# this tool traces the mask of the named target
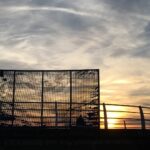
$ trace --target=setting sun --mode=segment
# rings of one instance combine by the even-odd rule
[[[123,114],[119,112],[116,111],[120,111],[122,108],[123,107],[115,106],[107,106],[107,110],[110,110],[107,112],[108,122],[108,128],[117,128],[117,123],[119,123],[119,120],[117,118],[121,117]],[[113,112],[108,112],[111,111]]]
[[[122,117],[126,115],[120,112],[125,110],[124,109],[124,108],[120,106],[108,105],[106,106],[107,114],[107,119],[108,127],[109,129],[113,129],[122,128],[123,126],[123,121],[122,121],[118,119]],[[101,117],[104,117],[103,111],[101,114]],[[102,129],[104,127],[104,123],[100,125],[102,125]]]

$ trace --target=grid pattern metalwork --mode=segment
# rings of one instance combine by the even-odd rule
[[[81,115],[84,119],[86,126],[91,127],[99,128],[99,122],[100,118],[99,109],[100,104],[99,95],[99,69],[89,69],[87,70],[0,70],[0,125],[7,126],[31,126],[62,127],[69,128],[77,125],[76,124],[77,118]]]

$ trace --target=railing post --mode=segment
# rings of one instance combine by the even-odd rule
[[[42,85],[41,89],[42,87],[41,92],[41,126],[43,126],[43,105],[44,95],[43,91],[44,93],[44,71],[42,71]]]
[[[2,104],[1,98],[0,100],[0,115],[2,112]],[[0,77],[4,78],[2,77],[4,77],[3,70],[0,70]],[[2,99],[1,95],[0,95],[0,99],[1,97]]]
[[[143,110],[141,106],[139,106],[140,115],[141,119],[141,129],[145,130],[146,129],[145,126],[145,120]]]
[[[2,101],[0,101],[0,115],[2,112]]]
[[[4,77],[4,73],[3,70],[0,70],[0,77]]]
[[[16,85],[15,87],[16,83],[16,71],[14,71],[13,82],[13,91],[12,104],[12,118],[14,118],[14,111],[15,103],[14,105],[15,101],[15,97]],[[12,127],[14,123],[14,119],[12,119]]]
[[[127,129],[126,125],[126,121],[124,119],[124,129]]]
[[[107,112],[105,103],[103,103],[103,107],[104,119],[104,125],[105,129],[108,129],[108,125],[107,116]]]
[[[58,123],[58,115],[57,106],[57,102],[55,102],[55,116],[56,114],[55,118],[56,116],[55,121],[55,127],[57,127]]]
[[[69,126],[71,129],[72,123],[72,71],[70,69],[70,115]]]
[[[100,129],[100,73],[98,69],[98,129]]]

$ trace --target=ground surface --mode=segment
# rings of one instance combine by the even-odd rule
[[[80,129],[75,128],[71,129],[58,129],[36,128],[30,128],[24,127],[22,128],[0,127],[0,150],[14,149],[25,150],[23,149],[32,150],[44,149],[46,150],[55,149],[64,150],[62,149],[69,150],[77,150],[84,149],[89,150],[112,149],[118,150],[131,149],[149,149],[150,145],[150,131],[148,130],[143,131],[141,130],[104,130],[84,129],[80,128]]]

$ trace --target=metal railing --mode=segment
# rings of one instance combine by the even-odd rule
[[[108,104],[102,103],[104,104],[100,104],[100,114],[101,112],[100,119],[100,128],[103,129],[137,129],[141,129],[145,130],[146,129],[150,129],[150,107],[139,106],[131,105],[126,105],[112,104]]]
[[[51,107],[43,108],[43,115],[41,115],[41,108],[33,107],[42,103],[38,102],[40,103],[34,102],[15,102],[15,107],[14,112],[16,112],[12,115],[8,113],[13,111],[11,107],[6,107],[11,105],[11,103],[5,102],[1,105],[5,106],[1,109],[0,118],[0,125],[7,126],[35,126],[39,127],[41,126],[57,128],[66,128],[75,127],[77,126],[76,122],[81,113],[86,125],[83,127],[91,127],[95,128],[99,124],[98,115],[97,113],[99,112],[97,108],[98,108],[97,104],[85,103],[75,102],[77,103],[72,103],[74,107],[72,107],[71,112],[71,126],[70,123],[70,103],[64,102],[44,102],[43,105],[46,105]],[[29,106],[25,107],[27,103],[31,106]],[[1,113],[4,112],[6,113]],[[47,113],[50,112],[52,113]]]
[[[104,103],[100,104],[100,120],[98,120],[97,116],[99,115],[95,114],[94,109],[98,107],[97,104],[85,103],[81,103],[77,102],[72,104],[77,107],[72,108],[72,112],[74,112],[72,115],[72,121],[71,123],[72,127],[76,127],[76,121],[79,116],[79,114],[84,112],[83,120],[84,119],[86,123],[87,124],[83,127],[93,127],[95,128],[94,124],[100,124],[100,129],[140,129],[144,130],[146,129],[150,129],[150,107],[139,106],[131,105],[107,104]],[[36,112],[40,112],[41,108],[32,107],[32,105],[36,105],[39,103],[35,102],[21,102],[21,106],[25,106],[26,104],[30,104],[30,108],[20,107],[20,102],[18,103],[16,102],[15,112],[16,112],[14,116],[9,115],[1,116],[2,124],[7,123],[7,125],[20,126],[24,125],[29,126],[41,126],[41,115],[37,115]],[[69,121],[71,116],[67,115],[70,111],[70,107],[67,108],[63,107],[69,105],[69,103],[63,102],[47,102],[43,104],[45,104],[49,106],[54,106],[50,108],[44,108],[42,112],[54,112],[52,116],[47,115],[44,113],[42,120],[43,122],[43,126],[55,128],[64,127],[70,128]],[[3,111],[7,112],[11,111],[11,108],[6,107],[8,108],[3,109]],[[16,124],[11,124],[10,120],[15,120]],[[81,109],[81,107],[85,107],[86,106],[90,106],[89,108],[85,109]],[[11,104],[7,102],[2,105],[9,105]],[[32,114],[28,114],[28,112],[35,112]],[[26,113],[26,116],[22,116],[25,115]]]
[[[59,127],[68,128],[76,126],[76,121],[81,114],[85,122],[87,127],[91,127],[103,129],[150,129],[150,107],[139,106],[131,105],[107,104],[100,104],[100,91],[99,70],[91,69],[86,70],[21,70],[0,70],[0,125],[9,126],[40,126],[53,127],[57,128]]]

